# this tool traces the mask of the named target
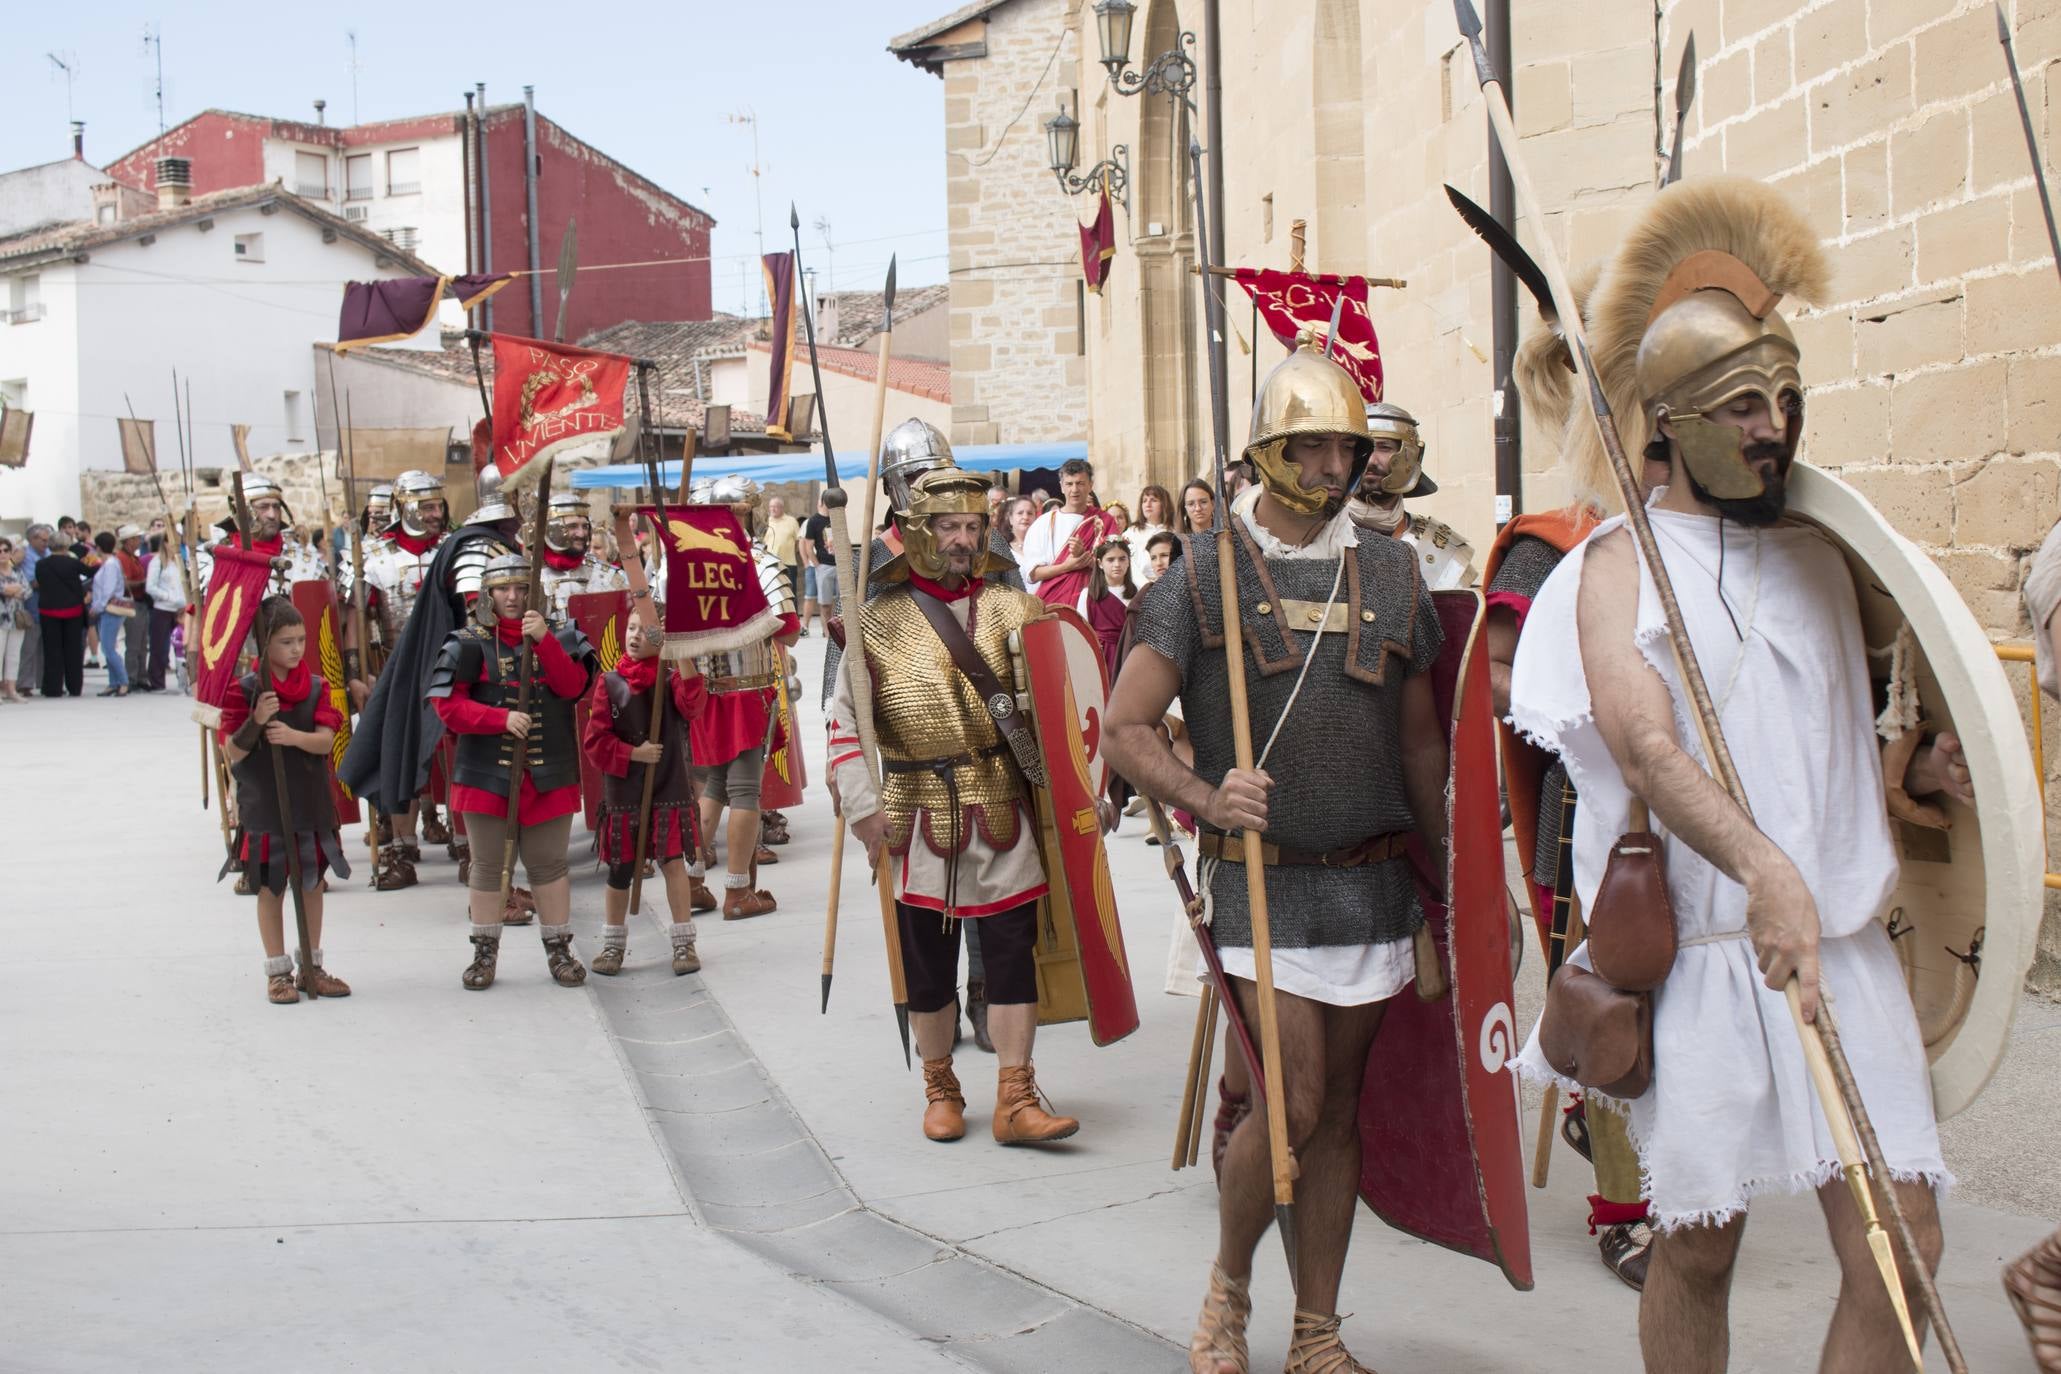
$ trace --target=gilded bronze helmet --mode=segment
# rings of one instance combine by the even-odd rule
[[[1297,434],[1344,434],[1356,440],[1357,461],[1346,488],[1355,490],[1372,449],[1364,398],[1349,372],[1325,357],[1309,335],[1263,379],[1253,408],[1250,437],[1243,456],[1252,463],[1262,485],[1275,499],[1300,516],[1316,515],[1325,507],[1325,492],[1302,487],[1297,464],[1286,455],[1286,440]]]
[[[983,576],[987,556],[988,482],[983,475],[960,469],[948,458],[918,475],[910,487],[908,508],[896,512],[907,569],[936,582],[950,571],[939,551],[930,524],[934,517],[947,514],[974,514],[982,518],[982,532],[971,576]]]
[[[1407,410],[1391,402],[1383,401],[1367,405],[1365,413],[1369,433],[1375,440],[1392,439],[1398,446],[1395,457],[1375,488],[1380,495],[1393,497],[1426,496],[1436,492],[1439,488],[1423,471],[1424,444],[1416,420]]]
[[[1637,353],[1638,383],[1652,410],[1655,426],[1667,421],[1691,476],[1714,498],[1749,499],[1763,494],[1764,480],[1744,459],[1742,431],[1706,418],[1744,396],[1762,398],[1789,457],[1793,458],[1800,436],[1805,397],[1799,368],[1800,350],[1791,329],[1773,307],[1777,299],[1735,259],[1725,259],[1752,283],[1740,285],[1765,313],[1761,314],[1727,286],[1692,286],[1658,308]],[[1669,279],[1674,287],[1694,262],[1694,258]]]

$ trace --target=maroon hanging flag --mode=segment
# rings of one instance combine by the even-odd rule
[[[493,295],[514,280],[513,273],[464,275],[456,277],[413,277],[346,283],[336,351],[412,337],[433,322],[438,305],[447,293],[468,311]]]
[[[1112,207],[1105,180],[1100,194],[1097,212],[1090,223],[1077,226],[1080,234],[1083,271],[1087,290],[1098,295],[1107,279],[1109,261],[1116,255]]]
[[[793,436],[787,427],[796,337],[798,303],[795,288],[794,254],[782,252],[763,255],[762,264],[770,305],[770,369],[766,431],[769,437],[780,440],[792,440]]]
[[[198,658],[198,669],[194,675],[192,719],[214,730],[221,724],[221,704],[238,677],[238,657],[255,621],[271,575],[271,560],[268,554],[245,549],[227,538],[214,547],[204,603],[198,623],[197,646],[189,639],[188,653]]]
[[[632,360],[628,357],[511,335],[492,334],[494,369],[491,461],[500,469],[505,483],[518,483],[536,460],[567,446],[612,438],[625,428],[625,391]]]
[[[1384,375],[1377,337],[1368,308],[1368,285],[1365,277],[1328,278],[1268,269],[1237,268],[1232,275],[1251,297],[1274,336],[1292,350],[1302,331],[1312,331],[1320,340],[1327,334],[1335,301],[1342,295],[1345,301],[1331,358],[1352,374],[1365,400],[1370,404],[1382,400]]]
[[[659,593],[664,603],[665,657],[676,661],[740,648],[763,639],[775,629],[781,617],[769,603],[760,582],[749,537],[729,507],[706,505],[667,506],[663,514],[646,507],[641,514],[658,532],[664,556],[664,585]]]

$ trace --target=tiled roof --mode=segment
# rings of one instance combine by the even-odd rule
[[[822,306],[834,306],[836,314],[836,337],[817,341],[847,348],[862,346],[880,331],[884,316],[883,293],[876,291],[845,291],[818,296],[820,319]],[[895,308],[896,318],[905,320],[948,303],[949,285],[937,284],[898,290]]]
[[[946,403],[950,402],[950,365],[942,361],[890,357],[887,383],[892,389]],[[877,350],[825,346],[819,343],[816,356],[823,370],[871,382],[876,376]],[[769,345],[754,340],[749,347],[755,353],[770,353]],[[807,367],[805,352],[797,351],[797,366]]]
[[[17,259],[40,259],[74,254],[192,222],[232,210],[274,203],[386,259],[404,271],[423,276],[438,276],[437,269],[378,235],[287,192],[277,182],[196,196],[187,204],[105,224],[89,221],[78,221],[26,231],[0,240],[0,268]]]
[[[973,0],[938,19],[890,39],[887,46],[890,53],[934,72],[938,69],[933,63],[924,59],[931,40],[974,19],[982,17],[1001,6],[1007,0]]]
[[[606,338],[620,331],[649,326],[626,324],[587,337],[580,346],[658,361],[662,370],[653,380],[653,402],[662,429],[701,428],[705,419],[704,403],[690,394],[692,387],[691,367],[684,363],[676,365],[658,353],[634,351]],[[349,356],[473,389],[477,385],[470,348],[459,331],[445,333],[441,349],[420,349],[382,345],[355,349]],[[731,411],[731,430],[741,434],[764,433],[764,417],[734,406]],[[495,371],[491,348],[481,346],[480,367],[488,393],[492,392]],[[628,405],[634,413],[636,403],[633,395]]]
[[[711,349],[739,348],[762,322],[719,313],[707,321],[625,321],[581,338],[580,346],[655,361],[668,373],[691,374],[693,359]]]

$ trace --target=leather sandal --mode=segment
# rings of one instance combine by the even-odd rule
[[[1343,1344],[1340,1333],[1343,1317],[1336,1315],[1327,1316],[1296,1309],[1293,1321],[1293,1333],[1283,1374],[1376,1374],[1372,1370],[1354,1360]]]
[[[717,909],[719,903],[713,892],[707,885],[704,879],[690,877],[690,909],[695,912],[711,912]]]
[[[1598,1228],[1599,1248],[1604,1267],[1635,1291],[1642,1291],[1650,1261],[1650,1249],[1653,1237],[1650,1225],[1643,1221],[1612,1224]]]
[[[1080,1124],[1077,1119],[1048,1113],[1040,1103],[1033,1064],[1000,1067],[998,1078],[997,1101],[992,1120],[992,1133],[997,1143],[1005,1145],[1045,1144],[1067,1139],[1078,1132]]]
[[[745,888],[727,889],[722,906],[723,919],[727,921],[745,919],[771,913],[777,910],[777,902],[768,891]]]
[[[1217,1264],[1212,1263],[1208,1289],[1189,1348],[1189,1368],[1192,1374],[1248,1374],[1250,1364],[1245,1330],[1252,1311],[1248,1283],[1230,1279]]]
[[[269,1002],[280,1005],[297,1003],[301,999],[292,976],[287,974],[275,974],[268,977],[267,997]]]
[[[601,949],[589,962],[588,967],[595,974],[605,976],[614,976],[620,973],[626,954],[626,945],[604,943]]]
[[[2002,1278],[2004,1290],[2027,1332],[2035,1367],[2042,1374],[2061,1374],[2061,1231],[2056,1232],[2005,1268]]]
[[[1586,1120],[1586,1105],[1584,1099],[1577,1097],[1569,1106],[1562,1109],[1561,1136],[1585,1160],[1594,1163],[1589,1129]]]
[[[779,863],[779,857],[775,851],[762,843],[756,847],[752,861],[754,865],[767,865]]]
[[[311,989],[316,997],[330,999],[347,997],[352,994],[349,985],[317,964],[311,968],[300,968],[295,981],[296,987],[304,991]]]
[[[936,1143],[960,1140],[965,1135],[965,1101],[961,1087],[952,1067],[952,1058],[949,1054],[941,1058],[923,1060],[923,1070],[927,1104],[922,1123],[925,1136]]]

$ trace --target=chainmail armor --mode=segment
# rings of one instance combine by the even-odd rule
[[[1325,633],[1289,720],[1266,759],[1265,770],[1284,783],[1271,796],[1267,839],[1287,847],[1322,852],[1416,826],[1403,785],[1400,722],[1402,681],[1431,667],[1444,641],[1437,616],[1408,549],[1390,538],[1361,537],[1340,581],[1339,598],[1348,606],[1348,631]],[[1161,654],[1179,670],[1184,718],[1201,778],[1215,786],[1235,764],[1215,542],[1196,537],[1180,565],[1145,589],[1132,613],[1136,642]],[[1422,922],[1409,862],[1401,857],[1363,867],[1273,866],[1265,874],[1273,943],[1281,947],[1354,946],[1409,938]],[[1288,702],[1313,635],[1281,624],[1281,597],[1324,604],[1339,566],[1326,560],[1274,559],[1261,563],[1251,542],[1243,539],[1236,569],[1248,649],[1244,659],[1254,748],[1260,751]],[[1250,947],[1252,936],[1243,866],[1223,862],[1212,875],[1213,930],[1220,945]]]

